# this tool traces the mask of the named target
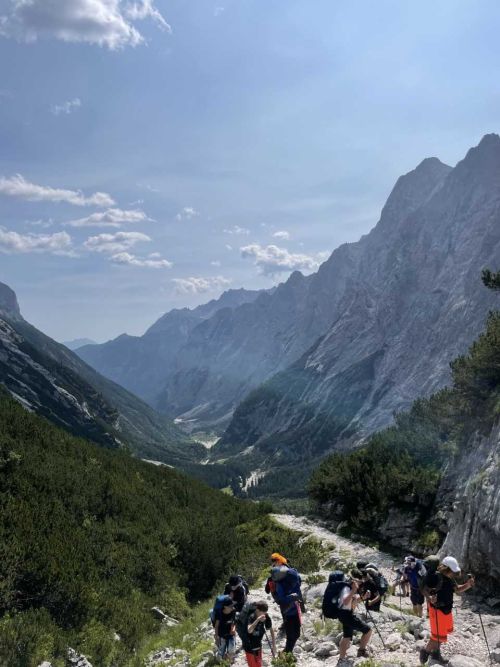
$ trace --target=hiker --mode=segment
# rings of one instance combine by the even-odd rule
[[[362,576],[358,569],[351,572],[351,581],[344,581],[338,597],[338,608],[337,615],[338,619],[342,625],[343,637],[339,646],[339,658],[338,665],[345,664],[347,652],[352,642],[354,631],[358,631],[362,633],[357,654],[360,657],[369,657],[367,647],[372,635],[372,628],[354,613],[356,605],[362,600],[358,592],[362,584]]]
[[[244,611],[240,618],[245,625],[245,637],[242,636],[243,649],[244,649],[248,667],[262,667],[262,642],[266,631],[270,630],[271,640],[271,649],[273,657],[277,655],[276,646],[276,640],[271,618],[268,614],[268,604],[264,601],[259,601],[255,603],[251,603],[245,607],[246,615]]]
[[[236,648],[236,641],[235,636],[236,632],[235,625],[235,618],[236,616],[235,605],[231,597],[225,596],[221,604],[222,608],[216,611],[214,618],[214,624],[215,642],[217,646],[216,658],[221,659],[228,658],[232,664],[234,659]]]
[[[238,614],[242,610],[247,599],[249,589],[244,579],[239,575],[231,575],[224,589],[224,594],[229,596],[235,604],[235,610]]]
[[[359,592],[365,604],[367,611],[374,611],[379,612],[382,600],[382,595],[375,576],[376,572],[370,568],[369,569],[360,571],[362,582]]]
[[[426,585],[431,635],[426,647],[421,649],[419,655],[421,664],[425,664],[431,656],[436,664],[447,665],[448,661],[442,656],[440,648],[442,644],[447,644],[448,636],[454,630],[452,613],[454,598],[454,593],[461,594],[475,586],[475,580],[472,574],[464,584],[458,585],[454,579],[462,572],[455,557],[447,556],[442,561],[438,568],[436,573],[427,578]]]
[[[407,562],[404,572],[410,587],[410,599],[413,606],[413,611],[415,615],[421,618],[423,617],[423,606],[425,599],[421,589],[420,583],[426,574],[426,570],[422,561],[412,556],[406,558]]]
[[[302,596],[300,587],[301,585],[301,579],[299,574],[295,569],[281,565],[272,568],[271,576],[276,585],[275,595],[283,617],[286,640],[284,651],[286,653],[292,653],[296,643],[300,636],[302,620],[301,615],[301,604]]]

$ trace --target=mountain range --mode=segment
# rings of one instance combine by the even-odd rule
[[[124,384],[123,376],[135,377],[132,389],[164,413],[197,429],[217,429],[223,436],[209,454],[213,462],[237,462],[247,470],[245,485],[260,478],[260,488],[273,484],[279,471],[303,461],[306,467],[332,449],[353,447],[370,433],[391,423],[393,412],[407,409],[416,397],[430,394],[449,382],[449,362],[464,351],[482,329],[487,311],[495,306],[494,297],[481,287],[480,270],[500,263],[500,136],[490,133],[453,168],[434,158],[426,158],[412,171],[398,179],[373,230],[357,242],[341,245],[315,273],[306,277],[297,271],[271,292],[241,293],[241,303],[236,299],[226,306],[229,293],[205,310],[167,312],[141,339],[119,338],[103,346],[83,347],[78,353],[101,372]],[[110,373],[110,366],[121,369],[119,374]]]
[[[194,443],[169,420],[156,412],[136,396],[99,374],[65,346],[56,342],[23,319],[14,290],[0,282],[0,382],[24,407],[45,417],[75,434],[89,439],[109,448],[127,448],[138,456],[177,465],[200,458],[205,448]]]

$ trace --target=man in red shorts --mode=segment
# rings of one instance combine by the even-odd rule
[[[456,558],[447,555],[443,560],[432,580],[428,580],[426,584],[431,636],[427,646],[420,651],[420,664],[425,664],[431,655],[435,663],[447,666],[448,662],[442,655],[440,649],[441,645],[447,643],[448,635],[453,632],[453,607],[454,593],[461,594],[470,589],[475,583],[474,577],[470,577],[466,583],[458,585],[454,579],[462,572]]]

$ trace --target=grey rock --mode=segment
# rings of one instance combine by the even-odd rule
[[[92,665],[88,659],[84,656],[77,653],[74,649],[70,647],[67,651],[67,655],[68,661],[73,667],[92,667]]]
[[[457,655],[453,655],[450,659],[449,663],[449,667],[485,667],[484,663],[469,656]]]
[[[385,643],[387,647],[391,650],[396,650],[400,647],[402,638],[398,633],[392,633],[385,639]]]

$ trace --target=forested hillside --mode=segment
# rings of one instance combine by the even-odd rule
[[[289,532],[272,526],[265,507],[234,499],[166,467],[157,467],[137,460],[122,452],[105,450],[71,435],[26,410],[1,391],[0,404],[0,664],[12,667],[35,667],[48,658],[57,666],[69,645],[81,650],[99,667],[143,664],[132,659],[146,637],[160,628],[150,609],[155,604],[177,619],[190,614],[190,604],[206,598],[231,570],[241,570],[251,579],[267,562],[270,549],[283,548],[300,562],[301,554]]]

